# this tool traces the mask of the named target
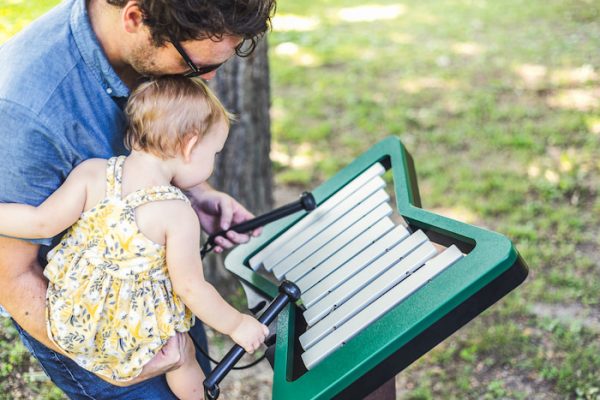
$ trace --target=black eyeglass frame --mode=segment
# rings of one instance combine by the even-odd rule
[[[209,65],[201,67],[196,66],[181,45],[177,40],[171,39],[171,42],[182,58],[190,68],[190,71],[181,75],[187,77],[195,77],[210,73],[221,67],[224,63]]]

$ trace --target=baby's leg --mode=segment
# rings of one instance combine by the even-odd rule
[[[186,341],[185,356],[185,363],[177,369],[166,374],[167,382],[171,390],[179,399],[186,400],[200,400],[204,399],[204,387],[203,389],[204,374],[195,357],[195,349],[192,340],[188,337]]]

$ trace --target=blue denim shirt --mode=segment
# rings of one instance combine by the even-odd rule
[[[73,168],[86,159],[97,157],[104,158],[127,153],[122,142],[126,123],[122,107],[130,91],[111,67],[91,27],[84,0],[66,0],[22,31],[0,47],[0,202],[14,202],[38,205],[59,187]],[[51,244],[51,239],[29,240],[47,246]]]
[[[111,67],[96,38],[89,21],[84,0],[66,0],[0,47],[0,202],[16,202],[38,205],[59,187],[73,168],[86,159],[95,157],[106,158],[127,153],[122,142],[126,123],[125,116],[121,109],[130,92]],[[175,399],[168,387],[163,375],[126,388],[112,386],[79,367],[71,360],[46,348],[26,334],[24,341],[36,356],[56,384],[72,398],[90,398],[94,396],[105,398],[134,399]],[[206,337],[200,323],[189,332],[206,348]],[[207,358],[198,358],[206,373],[211,370]],[[30,240],[48,247],[52,240]]]

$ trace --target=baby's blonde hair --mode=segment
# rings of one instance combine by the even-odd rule
[[[181,153],[185,140],[192,136],[198,136],[200,140],[215,124],[222,120],[226,121],[228,128],[232,116],[224,107],[214,94],[200,78],[187,78],[179,76],[165,76],[155,78],[143,83],[135,89],[130,97],[125,110],[128,120],[128,127],[125,137],[125,145],[130,150],[146,151],[164,159],[175,157]]]

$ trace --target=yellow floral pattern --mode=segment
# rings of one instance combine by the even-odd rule
[[[46,311],[49,337],[81,366],[94,373],[119,381],[128,381],[139,375],[143,367],[175,333],[188,331],[193,323],[193,314],[174,293],[167,271],[165,246],[153,242],[141,233],[135,221],[135,208],[148,202],[177,199],[190,202],[180,190],[172,186],[160,186],[136,191],[122,198],[121,193],[122,166],[126,157],[110,158],[107,165],[107,195],[98,205],[82,214],[80,218],[66,233],[59,244],[48,255],[48,264],[44,272],[49,281]]]

